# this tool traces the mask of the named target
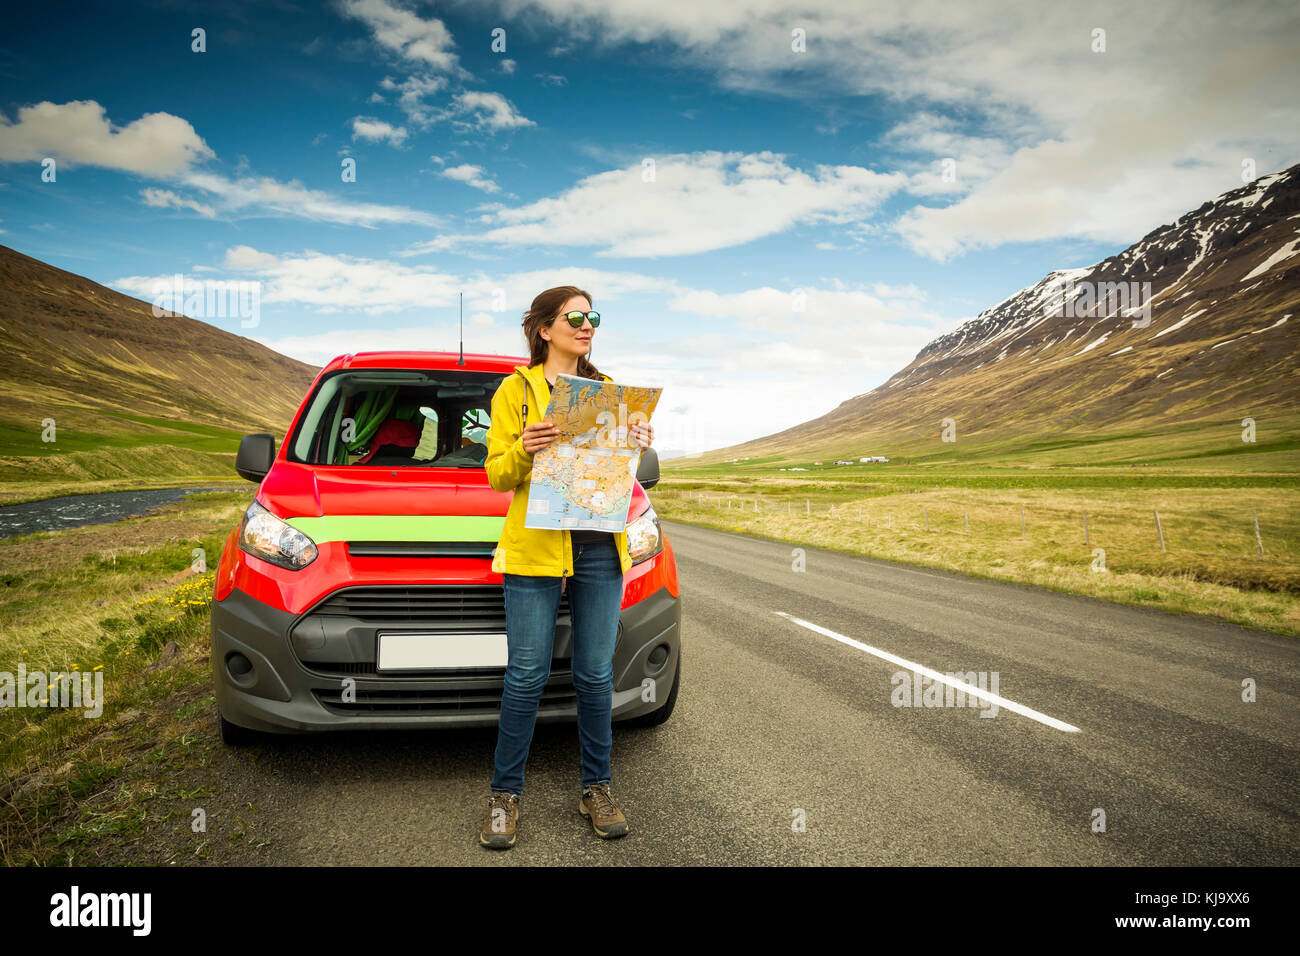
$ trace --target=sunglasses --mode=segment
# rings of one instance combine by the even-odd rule
[[[584,318],[590,320],[593,329],[599,327],[600,321],[600,314],[596,311],[592,311],[585,313],[578,311],[574,311],[561,316],[566,319],[573,328],[579,328],[583,325]]]

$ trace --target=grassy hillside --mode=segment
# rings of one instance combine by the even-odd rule
[[[230,479],[239,437],[251,431],[269,431],[279,438],[318,369],[279,354],[251,340],[181,315],[154,316],[151,304],[129,297],[0,245],[0,501],[10,502],[80,491],[106,491],[215,478]]]

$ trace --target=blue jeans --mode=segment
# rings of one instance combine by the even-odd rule
[[[582,787],[610,782],[610,753],[612,745],[612,665],[621,607],[623,578],[617,549],[611,534],[604,542],[575,545],[574,572],[567,584],[572,624],[572,676],[576,693]],[[541,696],[550,674],[555,628],[561,594],[561,577],[504,574],[503,578],[508,646],[508,653],[491,790],[522,794],[526,763]]]

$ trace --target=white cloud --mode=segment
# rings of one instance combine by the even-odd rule
[[[489,193],[499,192],[499,186],[488,177],[480,166],[469,164],[462,164],[454,167],[449,167],[441,171],[440,175],[446,178],[456,180]]]
[[[904,156],[902,167],[912,175],[906,191],[910,194],[925,197],[937,196],[959,197],[986,181],[1007,165],[1013,145],[1002,137],[961,132],[955,119],[923,110],[896,124],[881,139],[881,143]]]
[[[1170,222],[1200,203],[1239,184],[1232,177],[1242,152],[1224,149],[1214,151],[1217,161],[1191,166],[1169,166],[1140,147],[1103,158],[1088,143],[1051,141],[1016,152],[1007,168],[992,177],[960,201],[943,208],[916,207],[902,216],[897,225],[900,235],[917,251],[940,261],[976,249],[993,247],[1008,242],[1031,242],[1068,236],[1115,243],[1130,243],[1161,223]]]
[[[204,203],[167,189],[148,187],[141,194],[146,205],[161,208],[189,208],[210,219],[218,214],[279,215],[351,225],[372,226],[397,223],[436,226],[439,218],[407,207],[355,202],[318,190],[308,189],[296,181],[284,182],[243,172],[246,162],[237,165],[242,174],[236,178],[197,168],[196,164],[216,157],[187,121],[166,113],[147,114],[121,128],[110,123],[101,104],[92,101],[74,101],[62,105],[46,102],[19,109],[17,123],[0,114],[0,162],[38,161],[48,155],[70,165],[82,164],[123,171],[202,191],[216,198],[216,203]]]
[[[454,302],[459,285],[454,277],[431,268],[408,268],[390,262],[321,254],[310,250],[296,255],[277,256],[240,245],[227,251],[224,266],[242,279],[255,279],[262,283],[260,299],[262,305],[291,303],[324,314],[347,312],[376,315],[438,302]],[[155,283],[168,278],[135,276],[116,280],[114,286],[136,294],[144,294],[155,287]]]
[[[495,132],[537,125],[522,115],[512,103],[502,94],[490,91],[463,90],[452,95],[447,105],[435,106],[428,103],[428,98],[447,89],[450,83],[443,77],[424,74],[417,74],[398,81],[386,76],[380,83],[381,88],[398,93],[397,104],[411,123],[421,128],[426,128],[441,122],[448,122],[460,131],[478,131]]]
[[[221,175],[194,171],[181,178],[184,184],[211,194],[219,199],[218,207],[222,210],[245,215],[265,215],[274,214],[312,220],[367,227],[395,224],[436,225],[438,218],[428,213],[406,207],[351,201],[322,190],[309,189],[296,181],[282,182],[266,177],[249,175],[233,179]]]
[[[658,256],[685,255],[734,246],[803,225],[819,223],[850,224],[875,212],[882,200],[908,183],[903,173],[881,174],[855,165],[817,166],[812,173],[788,165],[782,155],[769,153],[711,152],[656,157],[654,182],[644,182],[642,164],[591,175],[559,195],[516,208],[492,208],[480,218],[493,227],[477,234],[437,237],[408,251],[413,254],[442,250],[456,244],[484,242],[510,246],[526,245],[599,247],[601,256]]]
[[[426,128],[440,122],[447,122],[460,132],[477,131],[493,132],[536,125],[533,121],[522,116],[510,101],[499,93],[480,91],[463,91],[453,95],[448,106],[434,108],[425,102],[425,97],[446,87],[445,81],[427,77],[411,77],[399,84],[387,77],[383,82],[386,88],[403,91],[397,102],[414,125]]]
[[[385,141],[398,148],[405,143],[409,132],[403,127],[396,127],[385,121],[370,117],[357,116],[352,119],[353,142],[359,139],[372,142]]]
[[[454,95],[448,107],[429,106],[428,98],[448,87],[448,76],[462,81],[473,79],[473,74],[461,67],[454,49],[455,41],[444,22],[436,17],[425,19],[412,10],[387,0],[340,0],[339,7],[345,15],[363,22],[381,46],[416,68],[411,75],[400,81],[387,78],[380,84],[384,90],[400,91],[398,103],[410,122],[422,128],[447,120],[457,129],[493,132],[536,125],[524,116],[501,94],[489,91],[462,90]],[[516,60],[504,59],[500,67],[508,75],[516,71]]]
[[[553,29],[584,45],[653,44],[670,50],[680,65],[713,71],[721,87],[816,102],[849,95],[874,97],[906,116],[879,142],[889,160],[911,175],[909,192],[953,204],[919,208],[901,218],[898,231],[916,251],[938,259],[1004,243],[1070,236],[1127,243],[1240,182],[1241,161],[1254,157],[1262,174],[1290,164],[1300,152],[1300,110],[1295,97],[1295,50],[1300,47],[1300,21],[1292,5],[1255,0],[1226,7],[1212,0],[1134,4],[1125,0],[1095,0],[1087,5],[996,2],[954,5],[946,0],[912,0],[908,3],[795,5],[784,0],[739,0],[703,6],[696,0],[657,0],[652,4],[594,4],[586,0],[501,0],[495,5],[516,17],[543,15]],[[807,30],[808,53],[795,55],[788,44],[792,22]],[[949,155],[957,160],[957,180],[943,183],[937,163]],[[1092,29],[1106,29],[1107,51],[1092,52]]]
[[[888,375],[907,364],[935,335],[935,328],[946,320],[922,304],[923,293],[911,287],[901,290],[875,284],[884,296],[836,282],[830,287],[811,286],[797,290],[766,286],[735,293],[719,293],[707,290],[686,290],[666,302],[671,310],[709,319],[709,328],[724,319],[743,332],[733,337],[733,344],[718,355],[721,371],[756,370],[775,356],[773,350],[788,352],[787,368],[811,373],[834,370],[848,379],[856,372],[859,383],[864,374]]]
[[[274,270],[280,261],[276,256],[259,251],[249,246],[242,245],[228,249],[225,255],[223,263],[226,268],[241,272],[268,272]]]
[[[148,113],[123,127],[116,126],[109,121],[103,106],[93,101],[76,101],[60,104],[46,101],[18,109],[16,123],[0,112],[0,162],[39,162],[48,156],[70,166],[79,164],[119,170],[139,175],[161,177],[174,176],[215,155],[187,121],[167,113]]]
[[[406,77],[399,82],[387,76],[380,83],[381,88],[398,94],[397,105],[412,123],[423,128],[432,124],[439,118],[441,111],[433,109],[426,103],[426,99],[440,92],[448,86],[448,81],[443,77],[423,74]]]
[[[453,107],[445,115],[452,120],[454,125],[470,126],[491,132],[537,125],[533,121],[526,118],[501,94],[488,91],[465,91],[453,96]],[[468,116],[470,120],[456,120],[455,116]]]
[[[363,22],[369,29],[376,42],[405,60],[428,67],[440,72],[455,72],[459,69],[457,55],[453,52],[454,40],[443,22],[437,18],[423,19],[412,11],[385,0],[341,0],[340,8],[346,15]]]
[[[170,190],[149,187],[141,190],[141,197],[146,205],[162,208],[188,208],[198,213],[205,218],[212,218],[216,215],[213,207],[181,196]]]

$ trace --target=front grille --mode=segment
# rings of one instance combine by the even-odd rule
[[[356,686],[353,702],[343,702],[341,689],[313,689],[316,699],[330,712],[340,714],[443,714],[487,715],[497,714],[500,710],[503,683],[499,671],[495,676],[485,678],[480,671],[471,679],[441,675],[430,679],[429,686],[416,689]],[[574,706],[577,700],[570,671],[553,669],[539,705],[539,712]]]
[[[449,541],[429,542],[356,541],[347,543],[348,552],[351,557],[385,557],[438,558],[455,557],[492,559],[496,545],[490,542],[471,542]]]
[[[363,622],[387,625],[397,623],[451,630],[481,630],[486,624],[502,630],[505,625],[504,592],[500,585],[419,585],[415,586],[362,586],[345,588],[333,593],[308,613],[351,617]],[[569,610],[567,588],[560,600],[559,617],[567,617]]]

